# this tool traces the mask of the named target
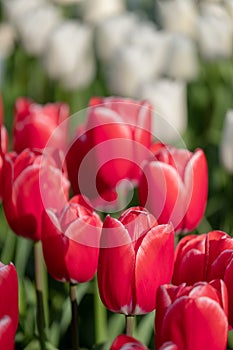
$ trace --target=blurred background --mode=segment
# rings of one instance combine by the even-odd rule
[[[63,101],[68,103],[73,114],[87,107],[89,99],[93,96],[107,96],[114,95],[139,99],[148,99],[154,107],[155,113],[163,117],[172,127],[167,130],[165,124],[154,118],[153,123],[154,133],[159,140],[176,145],[182,139],[188,149],[203,148],[206,154],[209,168],[209,193],[206,214],[196,232],[203,233],[217,228],[233,235],[233,19],[233,0],[86,0],[0,0],[0,89],[3,99],[5,125],[11,135],[14,105],[16,99],[20,96],[27,96],[40,103]],[[38,349],[34,320],[35,308],[35,298],[32,280],[32,260],[31,253],[32,243],[14,235],[9,229],[1,213],[0,242],[0,260],[5,263],[15,262],[20,280],[20,322],[16,340],[16,349]],[[48,293],[46,315],[48,322],[48,336],[51,349],[70,349],[71,345],[69,324],[70,318],[68,287],[45,276]],[[90,282],[78,287],[78,295],[80,306],[81,347],[91,349],[95,341],[95,327],[92,320],[93,292],[93,284]],[[153,314],[138,319],[138,337],[153,349]],[[124,328],[124,317],[108,313],[109,321],[106,339],[110,342]],[[49,313],[53,313],[54,319],[50,321]]]

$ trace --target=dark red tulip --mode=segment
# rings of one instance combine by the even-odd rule
[[[227,301],[227,294],[226,287],[223,281],[214,281],[210,283],[204,282],[197,283],[193,286],[186,286],[185,284],[178,286],[165,285],[160,287],[157,292],[156,315],[155,325],[156,337],[156,343],[158,348],[165,342],[170,341],[174,343],[179,350],[205,350],[209,348],[213,350],[225,350],[227,345],[228,325],[226,313]]]
[[[141,172],[141,165],[145,158],[148,157],[149,148],[151,144],[151,107],[148,102],[142,101],[139,102],[127,99],[113,98],[100,98],[96,97],[91,99],[87,116],[87,120],[85,124],[79,127],[76,138],[71,146],[67,156],[67,163],[69,176],[74,192],[84,194],[89,198],[94,199],[101,197],[107,201],[114,201],[116,198],[116,187],[122,179],[128,179],[134,182],[138,182]]]
[[[173,277],[173,283],[178,284],[185,282],[189,284],[192,284],[198,281],[209,281],[213,279],[221,278],[226,284],[229,296],[233,291],[232,283],[233,263],[233,240],[227,233],[220,231],[212,231],[207,234],[203,234],[198,236],[194,235],[190,235],[183,238],[179,243],[176,249],[175,258],[175,265]],[[233,325],[233,303],[232,298],[229,298],[229,322],[232,327]]]
[[[14,350],[14,340],[16,332],[18,325],[18,282],[17,273],[15,268],[13,264],[5,265],[0,262],[0,296],[1,294],[0,303],[0,349]]]
[[[142,314],[147,313],[155,309],[156,292],[159,285],[170,282],[173,270],[174,248],[174,231],[172,225],[158,225],[154,217],[145,209],[141,207],[134,207],[125,211],[118,220],[111,217],[107,216],[104,222],[101,237],[101,244],[98,269],[97,275],[100,294],[102,300],[105,306],[112,311],[127,314]]]
[[[143,344],[134,338],[129,336],[125,335],[122,334],[117,337],[112,344],[110,350],[149,350]]]
[[[14,152],[6,154],[3,169],[3,205],[6,217],[9,224],[12,229],[16,234],[36,241],[41,239],[41,227],[42,213],[47,207],[51,207],[60,210],[66,203],[68,196],[68,191],[69,185],[68,181],[63,174],[58,168],[54,160],[50,157],[45,157],[41,152],[33,151],[27,149],[18,155]]]
[[[97,269],[99,250],[99,242],[102,224],[100,218],[93,210],[87,199],[80,195],[72,198],[61,211],[56,213],[51,209],[47,209],[43,216],[42,233],[42,240],[43,252],[47,268],[52,277],[60,281],[81,282],[85,282],[92,279]]]
[[[153,213],[160,224],[172,222],[176,232],[182,231],[187,232],[196,228],[203,216],[206,205],[208,185],[208,175],[206,159],[202,150],[198,149],[193,153],[184,149],[177,149],[173,147],[160,144],[156,144],[151,147],[155,155],[153,160],[147,161],[143,169],[143,174],[139,186],[139,191],[140,203]]]
[[[69,114],[69,106],[64,103],[49,103],[45,105],[40,105],[27,98],[19,97],[15,104],[14,124],[13,131],[13,147],[16,152],[19,153],[26,148],[33,149],[33,148],[44,149],[50,137],[58,126],[68,118]],[[64,149],[67,142],[67,123],[64,123],[62,127],[53,134],[53,147],[65,150]]]

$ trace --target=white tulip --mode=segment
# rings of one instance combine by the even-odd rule
[[[86,21],[93,23],[97,23],[107,18],[108,17],[116,15],[121,13],[125,11],[126,9],[125,1],[123,0],[94,0],[96,1],[90,0],[84,0],[80,3],[79,7],[82,18]]]
[[[201,16],[199,17],[198,36],[198,41],[200,49],[201,54],[208,59],[225,58],[231,57],[233,52],[233,23],[232,19],[227,12],[222,6],[214,4],[202,4],[201,11]]]
[[[135,30],[138,23],[138,19],[135,14],[127,12],[116,16],[110,17],[102,21],[97,25],[96,32],[96,44],[97,54],[100,59],[106,62],[110,60],[115,53],[117,49],[124,45],[127,42],[129,34]]]
[[[191,81],[197,78],[199,70],[199,61],[197,49],[195,44],[193,40],[189,37],[184,35],[178,34],[174,34],[171,39],[168,51],[164,73],[169,77],[188,81]]]
[[[1,57],[8,57],[12,52],[14,48],[16,33],[13,27],[13,26],[8,23],[5,22],[0,24],[0,53]]]
[[[150,79],[155,78],[164,73],[167,68],[166,65],[166,59],[168,55],[170,43],[172,38],[171,34],[165,31],[157,31],[156,27],[152,23],[148,22],[143,22],[136,27],[134,31],[130,33],[128,43],[128,45],[140,48],[144,53],[145,56],[148,56],[151,71],[151,75],[147,77]],[[141,67],[141,71],[145,68]]]
[[[160,141],[166,143],[172,143],[176,141],[180,141],[180,135],[185,132],[187,125],[187,113],[186,90],[186,83],[179,81],[174,81],[167,79],[162,79],[160,80],[152,81],[143,85],[138,97],[142,99],[147,99],[151,103],[154,108],[152,127],[153,135]]]
[[[7,16],[12,23],[13,24],[17,27],[18,20],[28,12],[37,8],[46,3],[46,0],[3,0],[2,3],[3,3],[3,7],[5,11]]]
[[[58,25],[61,21],[60,13],[57,7],[48,4],[38,7],[35,12],[34,10],[28,11],[23,15],[22,15],[18,21],[18,29],[21,40],[25,49],[29,54],[36,55],[41,55],[44,51],[48,40],[52,32]]]
[[[221,161],[223,165],[228,172],[233,174],[233,109],[228,111],[226,115],[222,132],[222,139],[220,147],[220,155]]]
[[[153,64],[153,57],[145,51],[142,47],[134,46],[127,46],[121,48],[115,55],[112,60],[110,64],[110,68],[107,75],[107,79],[109,88],[111,93],[119,95],[131,97],[136,97],[138,89],[141,84],[151,78],[154,72],[152,62]]]
[[[67,5],[79,3],[80,1],[84,1],[82,0],[52,0],[53,2],[58,4],[61,5]]]
[[[163,27],[167,30],[174,32],[186,34],[192,37],[196,37],[197,27],[197,15],[198,11],[194,1],[190,0],[166,0],[168,1],[160,0],[159,5],[162,21]]]
[[[232,19],[233,21],[233,0],[224,0],[224,4],[228,12]]]
[[[68,88],[79,88],[87,86],[93,80],[95,72],[95,64],[93,48],[93,33],[90,27],[87,25],[82,24],[77,21],[65,21],[53,32],[49,39],[46,51],[44,57],[44,64],[50,77],[61,80]]]

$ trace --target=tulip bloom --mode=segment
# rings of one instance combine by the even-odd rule
[[[129,179],[138,182],[141,172],[141,164],[148,155],[147,153],[151,143],[151,108],[149,103],[143,101],[139,102],[127,99],[107,98],[100,98],[96,97],[91,99],[89,106],[87,122],[78,129],[77,136],[70,148],[67,157],[67,162],[68,172],[72,187],[75,193],[79,193],[87,195],[91,199],[95,199],[99,197],[99,193],[105,200],[112,201],[116,199],[116,187],[119,182],[124,179]]]
[[[18,325],[18,284],[17,273],[15,268],[13,264],[5,265],[0,262],[0,296],[1,294],[0,303],[0,349],[14,350],[14,340],[16,332]]]
[[[34,152],[26,149],[18,155],[13,152],[6,154],[3,169],[3,206],[8,223],[13,231],[18,235],[37,241],[41,239],[41,221],[44,208],[51,207],[60,210],[66,202],[68,197],[68,189],[69,185],[68,181],[63,174],[57,167],[56,163],[52,158],[43,156],[41,152]]]
[[[215,350],[225,350],[227,345],[228,325],[226,313],[227,307],[227,292],[223,281],[219,280],[215,280],[210,283],[202,282],[198,283],[191,287],[188,287],[184,284],[177,287],[169,285],[160,286],[157,293],[155,328],[156,334],[156,343],[159,348],[164,342],[169,341],[173,342],[179,350],[204,350],[209,348]],[[171,349],[175,349],[174,344]]]
[[[233,291],[232,279],[233,269],[233,240],[227,233],[220,231],[212,231],[208,233],[196,236],[197,235],[190,235],[183,238],[177,246],[175,254],[175,264],[173,278],[173,283],[178,284],[185,282],[188,284],[192,284],[198,281],[209,281],[213,279],[220,278],[225,282],[229,295],[232,295]],[[232,298],[229,298],[229,322],[233,327],[233,303]]]
[[[125,335],[122,334],[117,337],[112,344],[110,350],[149,350],[143,344],[134,338],[129,336]]]
[[[195,229],[202,218],[206,205],[208,185],[208,176],[206,159],[202,150],[198,149],[193,153],[183,149],[178,149],[160,144],[156,144],[151,148],[156,158],[146,163],[143,170],[143,174],[139,186],[139,191],[140,203],[148,209],[157,219],[160,224],[166,223],[171,221],[174,227],[176,232],[182,231],[185,232]]]
[[[69,114],[69,108],[67,104],[61,103],[50,103],[43,106],[35,103],[30,99],[19,97],[15,104],[15,108],[13,132],[13,148],[18,154],[26,148],[33,149],[33,148],[44,149],[50,137],[58,126],[60,124],[68,118]],[[53,134],[53,147],[55,148],[64,149],[67,142],[67,125],[65,122],[62,127]]]
[[[123,313],[127,315],[144,314],[149,312],[155,309],[156,293],[157,289],[161,284],[170,282],[173,270],[174,254],[174,231],[172,225],[158,225],[154,217],[145,209],[141,207],[134,207],[127,210],[117,219],[107,216],[104,222],[101,237],[101,243],[98,270],[97,274],[99,290],[102,301],[107,308],[115,312]]]
[[[56,213],[51,209],[47,209],[43,216],[42,233],[42,240],[43,252],[48,271],[53,278],[60,281],[68,281],[74,283],[81,282],[85,282],[93,278],[97,268],[99,252],[99,242],[102,224],[100,218],[93,210],[87,199],[80,195],[72,198],[62,210]]]
[[[3,106],[1,96],[0,94],[0,199],[2,199],[2,180],[3,182],[2,176],[2,172],[4,156],[7,151],[8,145],[8,134],[6,129],[4,125],[3,124]]]

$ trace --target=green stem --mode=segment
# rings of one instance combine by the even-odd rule
[[[70,300],[71,304],[72,320],[71,329],[72,327],[72,349],[75,350],[79,350],[79,336],[78,317],[78,306],[76,296],[76,284],[74,284],[70,283]]]
[[[126,326],[126,335],[133,337],[131,336],[133,336],[134,322],[134,316],[132,315],[127,315],[125,316]]]
[[[37,324],[39,336],[40,348],[42,350],[46,350],[46,346],[45,325],[45,319],[43,301],[43,266],[42,251],[41,242],[39,241],[40,242],[35,242],[34,247],[34,251],[35,273],[35,284],[36,288],[37,306]]]
[[[94,281],[94,307],[95,327],[95,332],[96,344],[104,343],[106,341],[107,337],[107,311],[99,297],[98,286],[97,279],[95,276]]]

